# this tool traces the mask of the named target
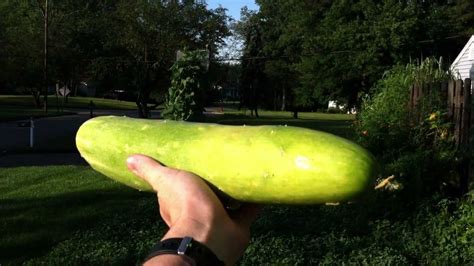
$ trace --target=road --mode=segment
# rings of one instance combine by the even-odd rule
[[[18,123],[22,121],[16,121],[0,123],[0,153],[12,153],[28,151],[43,152],[77,152],[75,145],[75,136],[77,131],[82,124],[90,118],[89,110],[85,109],[69,109],[65,111],[78,113],[76,115],[72,115],[42,118],[34,120],[34,145],[32,150],[29,146],[30,144],[30,127],[19,127]],[[135,110],[94,110],[94,116],[108,115],[112,115],[134,117],[138,117],[138,112]],[[159,118],[159,112],[155,110],[152,114],[152,118]]]
[[[58,165],[88,165],[86,161],[77,153],[21,153],[19,154],[6,154],[0,157],[0,168],[12,167],[29,166],[35,166]]]

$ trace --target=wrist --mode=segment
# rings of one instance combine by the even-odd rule
[[[177,238],[192,237],[196,241],[197,241],[208,248],[216,255],[218,259],[223,261],[227,264],[231,264],[228,258],[228,249],[233,248],[227,246],[218,239],[217,236],[226,235],[225,232],[218,231],[218,226],[213,225],[209,224],[204,224],[194,220],[189,220],[185,221],[181,221],[174,224],[165,235],[161,241],[172,238]]]
[[[182,238],[187,236],[191,237],[195,240],[205,245],[212,245],[211,240],[212,231],[211,226],[206,225],[196,222],[182,221],[174,224],[169,229],[167,233],[163,236],[162,241],[171,238]]]

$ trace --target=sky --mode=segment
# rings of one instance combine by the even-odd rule
[[[240,18],[240,11],[242,7],[246,6],[251,10],[258,10],[258,6],[256,5],[254,0],[207,0],[208,7],[212,9],[216,8],[220,5],[225,8],[228,9],[227,14],[231,16],[233,18],[237,20]]]

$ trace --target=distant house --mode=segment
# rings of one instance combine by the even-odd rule
[[[469,78],[474,79],[474,34],[469,40],[452,64],[451,69],[456,78],[464,79]]]

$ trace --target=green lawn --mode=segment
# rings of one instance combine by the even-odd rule
[[[0,265],[15,265],[26,261],[28,265],[132,265],[142,260],[148,250],[167,229],[159,217],[154,195],[135,191],[110,181],[86,166],[51,166],[41,167],[0,168],[0,249]],[[427,264],[448,265],[466,265],[474,260],[474,208],[472,199],[459,202],[435,197],[427,199],[415,207],[388,199],[382,199],[379,195],[372,200],[349,205],[329,206],[266,206],[253,227],[251,243],[240,263],[242,265],[309,265],[315,264],[400,265]]]
[[[125,213],[130,217],[137,215],[137,206],[145,207],[138,211],[144,211],[147,207],[151,211],[155,210],[153,195],[138,192],[108,180],[88,167],[80,166],[52,166],[48,167],[25,167],[0,169],[0,223],[0,265],[17,264],[29,258],[43,255],[48,252],[59,243],[72,237],[79,230],[85,230],[96,227],[103,222],[111,222],[115,216]]]
[[[70,114],[75,114],[71,112],[57,112],[55,109],[47,113],[49,114],[44,114],[44,111],[39,109],[27,107],[17,106],[8,106],[0,106],[0,121],[10,121],[23,119],[27,119],[31,117],[35,117],[36,118],[41,117],[52,116],[56,116]]]
[[[100,109],[128,109],[132,110],[137,108],[136,103],[134,102],[121,101],[110,99],[97,98],[85,97],[69,97],[67,103],[63,103],[62,99],[60,96],[59,101],[60,106],[64,106],[64,108],[89,108],[90,101],[93,101],[95,108]],[[23,106],[34,107],[33,97],[29,95],[0,95],[0,106],[2,105],[9,106],[7,105],[19,106]],[[48,98],[48,103],[51,109],[55,108],[58,104],[58,101],[54,95],[50,95]]]
[[[21,119],[25,119],[31,117],[38,117],[53,116],[69,114],[74,114],[71,112],[65,112],[57,109],[58,104],[64,109],[73,108],[88,109],[92,100],[96,109],[110,109],[133,110],[137,108],[136,104],[133,102],[120,101],[108,99],[83,97],[69,97],[68,103],[63,103],[63,99],[59,97],[59,103],[55,96],[49,96],[48,100],[49,106],[48,114],[45,114],[41,108],[35,108],[34,104],[33,97],[29,95],[0,95],[0,121],[8,121]]]
[[[354,119],[354,115],[338,114],[317,113],[303,112],[299,113],[299,119],[292,119],[292,113],[279,111],[259,111],[260,116],[259,118],[251,117],[249,112],[239,111],[232,109],[228,110],[224,110],[225,114],[214,115],[206,117],[206,122],[210,122],[231,125],[283,125],[301,127],[318,130],[329,132],[352,140],[354,133],[352,126]]]

